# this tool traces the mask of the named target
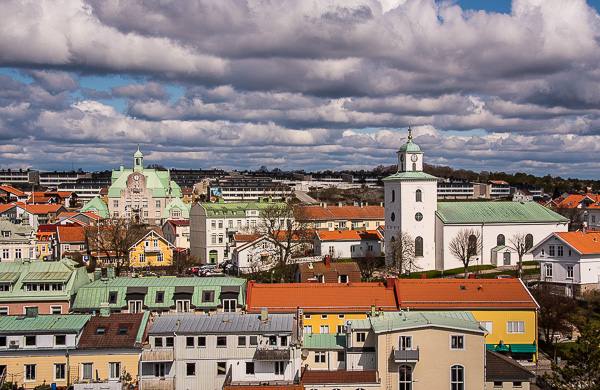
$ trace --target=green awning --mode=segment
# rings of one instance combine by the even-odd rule
[[[533,354],[537,352],[536,346],[532,344],[510,344],[510,352],[513,353],[531,353]]]
[[[492,351],[499,352],[508,352],[509,350],[509,349],[506,344],[499,345],[501,344],[495,345],[497,344],[486,344],[486,348]]]

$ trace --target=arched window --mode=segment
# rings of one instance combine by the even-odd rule
[[[399,366],[399,390],[412,390],[412,367],[408,365],[403,365]]]
[[[392,212],[390,217],[392,222],[395,221],[395,214],[396,213]]]
[[[391,202],[395,202],[395,190],[392,190],[391,195]]]
[[[414,171],[418,170],[416,168],[416,163],[413,163],[412,168],[413,172]]]
[[[527,234],[525,238],[525,247],[527,251],[533,247],[533,238],[532,234]]]
[[[451,368],[451,382],[450,380],[451,386],[451,390],[464,390],[465,388],[465,382],[464,367],[459,365],[453,365]]]
[[[422,202],[422,191],[419,189],[417,189],[416,192],[416,202]]]
[[[469,257],[477,255],[478,251],[477,244],[477,237],[474,235],[470,235],[468,241],[468,253]]]
[[[420,237],[416,237],[415,242],[415,256],[420,257],[424,256],[423,255],[423,238],[419,236]]]
[[[497,237],[497,246],[504,246],[505,244],[505,236],[503,234],[499,234]]]

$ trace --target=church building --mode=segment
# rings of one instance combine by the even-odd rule
[[[423,172],[423,161],[424,153],[418,145],[412,141],[412,134],[409,126],[408,142],[402,145],[398,151],[398,172],[384,179],[385,201],[385,247],[388,252],[392,242],[398,238],[399,232],[407,233],[414,242],[416,266],[421,270],[443,270],[463,267],[462,262],[451,254],[449,247],[451,241],[463,229],[472,229],[480,233],[482,245],[481,253],[471,260],[470,265],[492,264],[497,265],[516,265],[518,261],[517,253],[511,248],[510,240],[517,233],[525,234],[527,246],[531,248],[551,233],[568,231],[568,219],[534,202],[478,201],[438,202],[437,193],[438,178]],[[390,262],[389,252],[386,261]]]

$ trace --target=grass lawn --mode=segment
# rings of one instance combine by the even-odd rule
[[[460,275],[464,274],[464,268],[462,267],[460,268],[453,269],[442,271],[436,270],[422,271],[418,271],[411,273],[410,277],[403,275],[400,277],[403,278],[417,279],[421,278],[421,274],[426,274],[427,279],[434,278],[439,278],[449,276],[453,276]],[[469,266],[469,273],[475,272],[479,270],[487,270],[496,268],[492,265],[485,265],[481,266]]]
[[[552,358],[554,357],[554,351],[556,345],[556,356],[561,358],[563,360],[567,358],[567,353],[573,350],[578,346],[574,341],[572,342],[567,342],[559,343],[555,345],[541,345],[541,349],[546,353]]]

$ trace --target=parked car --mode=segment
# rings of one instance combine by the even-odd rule
[[[515,276],[507,275],[499,275],[495,277],[497,278],[495,279],[513,279],[514,277]]]
[[[208,264],[204,264],[199,268],[209,270],[215,269],[219,266],[218,265],[217,263],[206,263]]]

